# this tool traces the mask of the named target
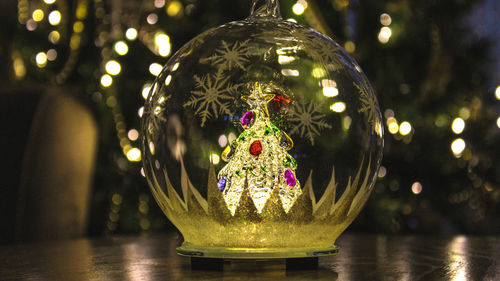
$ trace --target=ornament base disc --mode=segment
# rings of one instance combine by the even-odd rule
[[[182,256],[193,257],[233,259],[272,259],[295,258],[307,258],[324,256],[337,255],[339,247],[334,245],[330,247],[320,248],[236,248],[218,247],[198,246],[185,242],[181,246],[176,249],[178,254]]]

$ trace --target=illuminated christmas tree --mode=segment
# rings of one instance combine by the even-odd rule
[[[263,93],[259,83],[256,83],[251,94],[241,98],[251,107],[241,118],[241,126],[245,129],[222,153],[222,159],[228,163],[219,173],[218,187],[223,193],[227,205],[230,211],[234,215],[244,188],[247,184],[249,194],[253,201],[259,214],[275,188],[279,188],[279,193],[283,208],[287,213],[292,206],[298,196],[302,193],[299,182],[296,178],[295,173],[297,166],[296,160],[286,152],[294,146],[292,140],[285,132],[278,129],[270,120],[266,104],[274,98],[274,94]]]

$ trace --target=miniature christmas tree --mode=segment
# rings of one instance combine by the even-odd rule
[[[261,86],[256,82],[251,95],[241,97],[251,107],[241,118],[241,126],[245,129],[222,153],[222,159],[228,163],[220,171],[218,177],[218,187],[223,193],[224,199],[230,212],[234,215],[244,188],[246,186],[258,212],[261,212],[274,189],[279,187],[279,194],[283,208],[287,213],[293,205],[297,198],[302,192],[300,184],[295,175],[297,164],[296,160],[286,152],[294,146],[292,140],[285,132],[280,130],[270,121],[267,106],[268,102],[272,100],[275,95],[262,93]]]

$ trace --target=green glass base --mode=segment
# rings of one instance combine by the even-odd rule
[[[216,247],[198,246],[185,242],[181,246],[176,249],[178,254],[182,256],[193,257],[233,259],[273,259],[296,258],[316,257],[334,255],[338,253],[338,247],[334,245],[326,248],[236,248]]]

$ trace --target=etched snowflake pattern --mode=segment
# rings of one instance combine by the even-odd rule
[[[334,71],[340,70],[342,64],[338,55],[332,45],[327,43],[328,38],[314,30],[309,30],[308,32],[301,30],[297,30],[297,32],[294,32],[294,36],[298,39],[300,45],[312,59],[319,62],[324,65],[331,65]]]
[[[229,105],[234,98],[231,94],[240,85],[233,85],[228,81],[230,77],[223,75],[222,70],[219,69],[215,74],[210,74],[200,77],[196,75],[194,76],[196,87],[195,85],[195,90],[191,91],[191,98],[182,106],[187,107],[191,107],[195,110],[195,114],[201,118],[201,126],[203,127],[207,119],[219,117],[220,114],[230,114]]]
[[[246,67],[245,64],[249,62],[248,58],[250,55],[251,49],[248,45],[250,40],[246,40],[242,42],[237,41],[232,45],[223,40],[222,43],[222,47],[217,49],[213,55],[209,57],[200,60],[201,63],[209,63],[221,70],[230,70],[234,68],[239,68],[245,71]]]
[[[325,115],[319,113],[320,104],[313,101],[308,102],[302,102],[296,103],[292,112],[292,116],[289,120],[297,125],[290,131],[290,134],[296,134],[304,138],[304,137],[308,139],[313,146],[315,137],[320,136],[320,131],[326,128],[332,128],[324,119]]]
[[[353,84],[359,91],[360,95],[361,107],[357,110],[359,112],[367,114],[368,122],[373,129],[375,133],[379,134],[380,130],[381,122],[380,117],[378,111],[377,101],[372,89],[366,80],[362,80],[364,81],[360,84],[355,83],[357,82],[353,82]]]

